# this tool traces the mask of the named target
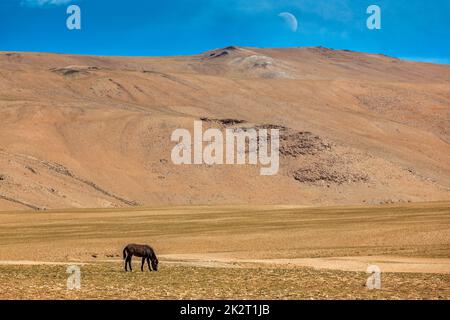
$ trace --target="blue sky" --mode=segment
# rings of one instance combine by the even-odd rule
[[[31,51],[105,55],[174,55],[195,54],[211,49],[230,45],[266,47],[320,46],[383,54],[409,59],[442,63],[450,63],[450,1],[444,0],[170,0],[0,0],[0,51]],[[366,27],[367,7],[373,4],[380,5],[382,12],[382,30],[370,30]],[[77,4],[81,9],[81,30],[68,30],[66,26],[66,10],[69,4]],[[298,30],[294,32],[280,15],[281,12],[288,12],[296,16],[298,21]]]

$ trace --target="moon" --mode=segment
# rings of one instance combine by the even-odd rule
[[[296,17],[292,14],[288,12],[283,12],[278,15],[278,16],[282,18],[288,25],[293,32],[296,32],[298,29],[298,21]]]

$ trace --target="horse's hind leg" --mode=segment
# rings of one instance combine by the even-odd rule
[[[127,273],[128,269],[127,271],[128,256],[126,256],[125,261],[125,270]]]
[[[143,268],[145,261],[145,257],[143,257],[142,259],[141,268],[142,273],[143,272]]]

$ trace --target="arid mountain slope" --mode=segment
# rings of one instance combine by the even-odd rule
[[[449,200],[450,193],[450,66],[408,62],[384,56],[317,48],[269,49],[228,47],[189,57],[104,57],[27,53],[0,53],[0,209],[36,209],[78,207],[117,207],[141,205],[194,204],[371,204],[397,202]],[[282,134],[280,173],[275,176],[260,176],[258,167],[247,165],[241,166],[173,165],[170,156],[175,143],[170,141],[171,132],[178,128],[192,129],[194,120],[204,119],[204,128],[247,127],[278,127]]]

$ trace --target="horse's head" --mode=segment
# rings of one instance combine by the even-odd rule
[[[158,271],[158,264],[159,262],[156,256],[152,258],[151,261],[152,267],[154,271]]]

